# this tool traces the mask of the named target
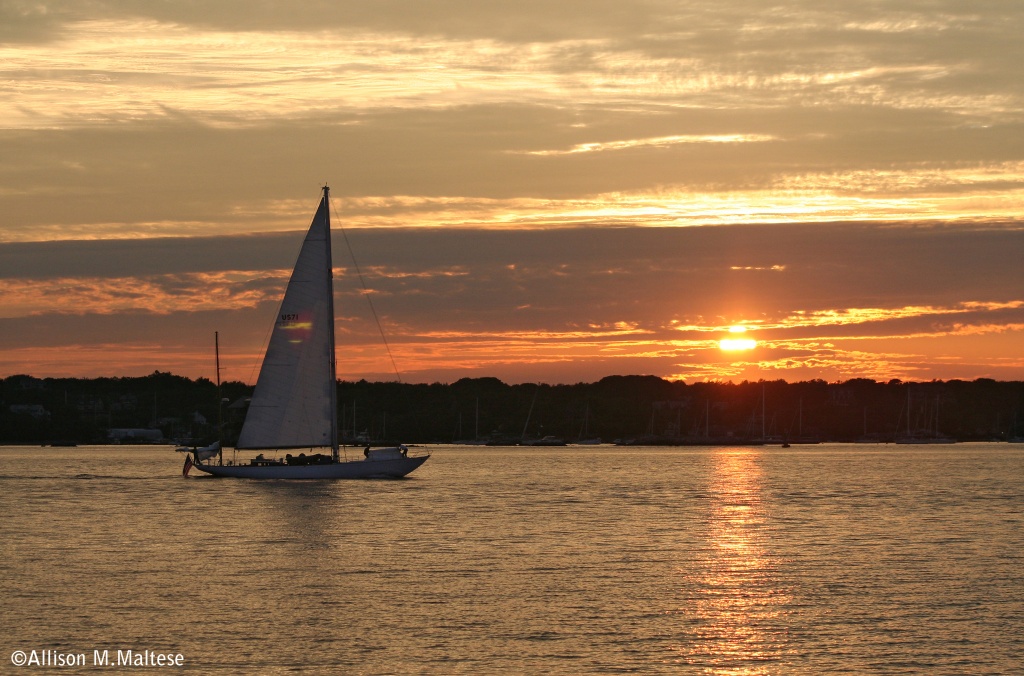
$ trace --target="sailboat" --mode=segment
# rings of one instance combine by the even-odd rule
[[[191,467],[214,476],[256,479],[347,479],[403,477],[422,465],[431,455],[414,455],[403,445],[380,448],[366,447],[361,457],[353,459],[342,458],[338,441],[337,394],[329,196],[329,187],[324,185],[322,197],[302,246],[279,310],[250,404],[235,449],[273,452],[267,458],[261,453],[247,463],[234,461],[205,462],[201,455],[186,457],[184,473]],[[312,453],[288,454],[280,458],[280,451],[307,449]],[[330,448],[330,454],[312,450]]]

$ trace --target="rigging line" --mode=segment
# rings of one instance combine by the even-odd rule
[[[338,227],[341,232],[361,285],[363,290],[363,294],[367,301],[372,315],[374,319],[391,363],[399,383],[402,383],[402,378],[391,350],[380,320],[375,308],[370,294],[364,278],[355,256],[341,218],[339,216],[338,221]],[[329,198],[331,203],[331,208],[337,215],[337,211],[333,205],[333,199]]]

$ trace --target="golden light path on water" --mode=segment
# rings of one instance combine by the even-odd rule
[[[783,610],[792,600],[778,582],[767,536],[768,517],[763,500],[763,478],[761,451],[749,448],[724,448],[714,454],[707,488],[706,545],[702,559],[697,560],[693,569],[685,572],[684,587],[696,590],[689,609],[694,621],[689,640],[678,649],[685,662],[693,665],[712,666],[715,674],[769,674],[768,666],[788,652]]]

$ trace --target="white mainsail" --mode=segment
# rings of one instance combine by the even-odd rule
[[[336,386],[334,340],[333,284],[328,189],[324,187],[323,196],[303,244],[279,310],[250,405],[236,447],[240,449],[279,449],[328,446],[337,449],[336,418]]]

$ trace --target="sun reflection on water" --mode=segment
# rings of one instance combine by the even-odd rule
[[[685,663],[710,669],[719,674],[764,674],[788,651],[784,618],[790,597],[779,583],[776,567],[769,540],[769,520],[763,494],[762,453],[757,449],[733,449],[715,452],[707,490],[706,521],[703,526],[705,543],[691,569],[685,572],[687,589],[691,590],[688,603],[683,610],[690,620],[686,642],[676,647]]]

